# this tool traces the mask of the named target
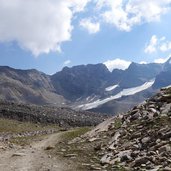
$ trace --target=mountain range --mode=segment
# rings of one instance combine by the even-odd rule
[[[45,74],[34,69],[30,70],[23,70],[15,69],[5,66],[0,66],[0,99],[4,101],[11,101],[21,103],[25,103],[41,105],[46,105],[62,107],[70,107],[77,110],[88,110],[113,114],[126,111],[130,108],[150,97],[161,88],[171,85],[171,58],[165,64],[158,64],[154,63],[146,64],[131,63],[129,67],[125,70],[114,69],[111,73],[104,64],[92,64],[76,66],[69,68],[70,67],[65,67],[60,71],[52,75]]]

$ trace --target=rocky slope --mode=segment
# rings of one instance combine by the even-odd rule
[[[150,80],[155,78],[162,70],[162,65],[160,64],[150,63],[152,64],[140,64],[132,62],[128,68],[129,69],[126,69],[124,73],[120,83],[119,82],[120,87],[125,88],[135,87],[143,84],[144,82],[148,82]]]
[[[62,106],[62,105],[66,100],[61,96],[57,94],[55,89],[52,84],[49,76],[36,70],[20,70],[7,67],[3,66],[5,67],[0,67],[0,99],[2,100],[6,100],[16,102],[28,103],[42,105],[48,104],[58,106]]]
[[[143,103],[135,107],[131,110],[124,114],[118,115],[104,122],[99,125],[94,129],[85,135],[80,138],[78,138],[71,143],[81,143],[83,149],[91,149],[95,155],[93,158],[96,158],[95,164],[99,169],[110,170],[120,170],[137,171],[141,170],[162,171],[171,171],[171,88],[165,88],[159,93]]]
[[[73,126],[71,127],[82,126],[92,126],[96,125],[108,117],[106,115],[102,115],[97,113],[82,111],[75,111],[71,109],[62,107],[61,108],[45,106],[28,105],[24,104],[20,104],[8,102],[4,102],[0,101],[0,118],[4,118],[13,119],[26,122],[42,123],[47,124],[56,124],[63,127],[68,127]]]
[[[110,72],[105,65],[101,64],[91,65],[90,63],[89,65],[85,65],[75,66],[71,68],[65,67],[62,71],[58,72],[51,77],[52,78],[52,82],[58,93],[62,95],[67,99],[74,101],[79,98],[82,97],[82,98],[87,97],[93,94],[101,94],[101,92],[103,92],[105,86],[108,85],[108,81],[110,80],[111,74]],[[114,78],[113,83],[115,80]]]

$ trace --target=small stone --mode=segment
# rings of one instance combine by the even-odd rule
[[[91,166],[91,164],[86,163],[82,163],[82,166]]]
[[[146,137],[144,138],[140,141],[144,144],[145,144],[150,141],[150,137]]]
[[[6,148],[4,146],[0,146],[0,149],[5,150]]]
[[[93,142],[99,139],[97,138],[92,138],[87,141],[92,142]]]
[[[93,170],[101,170],[101,168],[93,165],[91,165],[90,169]]]
[[[136,114],[135,112],[135,114],[131,116],[130,120],[133,121],[139,119],[141,115],[139,115],[141,114],[137,112]]]
[[[164,168],[163,171],[171,171],[171,168],[167,166],[167,167]]]
[[[47,150],[51,150],[55,148],[54,146],[48,146],[44,149]]]
[[[149,161],[147,157],[140,157],[142,158],[137,158],[134,162],[134,167],[138,167],[142,165],[143,164],[145,164]]]
[[[161,142],[160,138],[159,140],[158,138],[156,141],[157,144]]]
[[[66,152],[66,149],[61,149],[62,152]]]
[[[163,133],[162,139],[167,139],[171,138],[171,131],[168,132],[164,134]]]
[[[114,153],[110,153],[106,154],[102,157],[100,161],[102,165],[103,164],[109,164],[112,156],[113,154]]]
[[[26,156],[26,154],[22,153],[14,153],[12,156],[12,157],[19,156],[19,157]]]
[[[163,146],[158,149],[159,153],[168,152],[170,152],[171,150],[171,149],[170,145],[166,145],[164,146]]]
[[[76,154],[68,154],[64,155],[64,157],[76,157],[78,155]]]
[[[141,167],[146,167],[146,164],[141,164]]]

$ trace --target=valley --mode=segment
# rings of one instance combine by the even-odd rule
[[[26,104],[32,104],[56,107],[68,107],[77,110],[87,110],[91,111],[111,114],[113,115],[118,113],[125,112],[135,105],[142,102],[156,93],[160,88],[168,86],[171,84],[169,80],[171,65],[170,67],[169,58],[166,63],[162,64],[151,63],[147,64],[140,64],[132,62],[126,70],[114,69],[111,73],[104,64],[92,64],[76,66],[69,68],[70,67],[65,67],[60,71],[52,75],[48,75],[36,70],[19,70],[4,66],[0,67],[0,100]],[[118,104],[125,101],[126,98],[128,103],[123,107]]]
[[[48,0],[0,0],[0,171],[171,171],[171,30],[171,0]]]
[[[164,64],[140,64],[132,63],[125,71],[119,70],[109,71],[103,64],[78,66],[70,68],[65,68],[61,71],[51,76],[45,74],[35,70],[18,70],[7,67],[1,67],[0,78],[0,147],[0,170],[7,171],[87,171],[91,170],[114,171],[135,171],[139,170],[164,171],[171,169],[170,142],[171,137],[170,130],[171,95],[170,80],[170,59]]]

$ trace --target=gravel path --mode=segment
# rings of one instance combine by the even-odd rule
[[[64,133],[62,132],[54,134],[48,135],[43,140],[32,143],[31,146],[23,147],[25,148],[20,147],[16,147],[12,149],[0,149],[0,170],[5,171],[70,171],[74,171],[74,167],[72,170],[71,166],[68,166],[67,163],[62,162],[61,160],[55,157],[55,158],[52,157],[47,154],[46,153],[44,149],[49,146],[53,146],[59,142],[60,140],[60,136]]]

